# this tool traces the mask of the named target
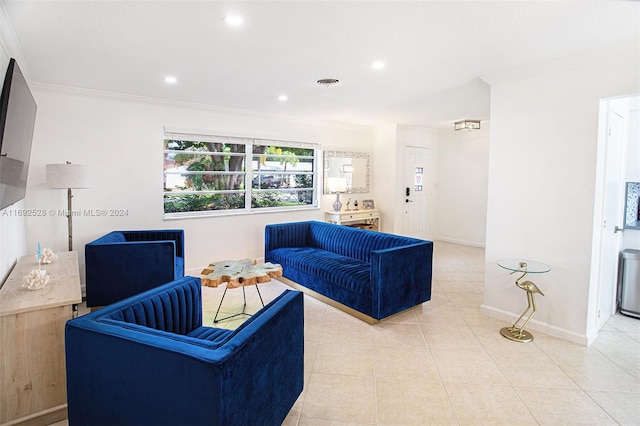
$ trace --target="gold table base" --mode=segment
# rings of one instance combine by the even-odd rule
[[[500,330],[500,334],[504,337],[510,340],[518,342],[527,343],[532,342],[534,339],[532,334],[527,331],[512,327],[504,327]]]
[[[528,275],[527,266],[527,262],[519,262],[518,269],[514,269],[498,264],[501,266],[512,270],[511,274],[518,272],[523,273],[520,277],[516,279],[515,283],[517,287],[525,291],[528,303],[525,309],[511,327],[505,327],[500,330],[500,334],[507,339],[518,342],[528,343],[533,341],[533,335],[524,330],[536,312],[535,296],[536,292],[544,297],[544,293],[533,282],[529,281],[521,282],[524,277]],[[517,326],[520,322],[529,311],[531,312],[521,326]],[[534,273],[544,272],[548,272],[548,268],[547,271],[539,271]]]

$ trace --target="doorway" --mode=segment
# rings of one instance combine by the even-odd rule
[[[402,225],[402,235],[427,240],[432,239],[432,235],[434,223],[433,199],[434,179],[433,148],[406,147],[404,154],[403,190]]]
[[[592,285],[595,289],[594,312],[590,313],[590,334],[593,338],[611,316],[617,312],[617,285],[619,252],[624,248],[623,234],[625,195],[625,184],[630,172],[627,161],[627,150],[630,143],[638,144],[638,138],[630,139],[628,129],[632,105],[638,102],[639,95],[621,98],[602,100],[600,110],[600,130],[598,160],[597,200],[594,221],[592,275]]]

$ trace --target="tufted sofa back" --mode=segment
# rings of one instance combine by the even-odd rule
[[[370,231],[338,225],[321,222],[311,221],[308,226],[307,243],[308,245],[338,254],[370,263],[373,251],[405,246],[423,243],[423,241],[401,236],[378,232]]]

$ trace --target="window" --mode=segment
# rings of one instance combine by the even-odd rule
[[[198,216],[219,212],[242,212],[275,209],[298,209],[316,205],[316,160],[319,146],[307,143],[171,132],[165,132],[164,147],[164,217]]]

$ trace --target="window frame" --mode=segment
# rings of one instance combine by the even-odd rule
[[[319,209],[319,183],[322,164],[321,160],[322,152],[320,144],[313,142],[293,141],[242,136],[219,135],[214,132],[175,130],[165,128],[163,138],[163,219],[177,219],[282,212],[286,212],[315,209]],[[201,151],[185,151],[165,148],[167,141],[185,141],[211,143],[240,144],[244,146],[244,153],[224,152],[224,156],[240,156],[244,158],[243,171],[189,171],[188,175],[238,175],[243,176],[244,189],[207,190],[185,190],[175,191],[167,190],[166,181],[168,175],[185,175],[185,171],[166,171],[166,153],[194,155],[209,155],[214,156],[219,154]],[[281,172],[276,174],[272,169],[266,171],[254,169],[253,164],[256,156],[267,155],[271,158],[290,157],[289,155],[275,154],[254,154],[254,146],[275,146],[281,148],[295,148],[312,149],[313,155],[309,156],[296,156],[296,158],[312,159],[312,172],[296,171],[287,171],[285,175],[312,175],[312,186],[307,189],[312,192],[310,204],[267,207],[252,207],[253,194],[266,193],[276,191],[280,193],[292,192],[300,192],[295,188],[253,188],[253,178],[259,174],[264,175],[285,174]],[[179,212],[165,212],[166,196],[169,194],[244,194],[244,207],[239,208],[212,210],[198,210]]]

